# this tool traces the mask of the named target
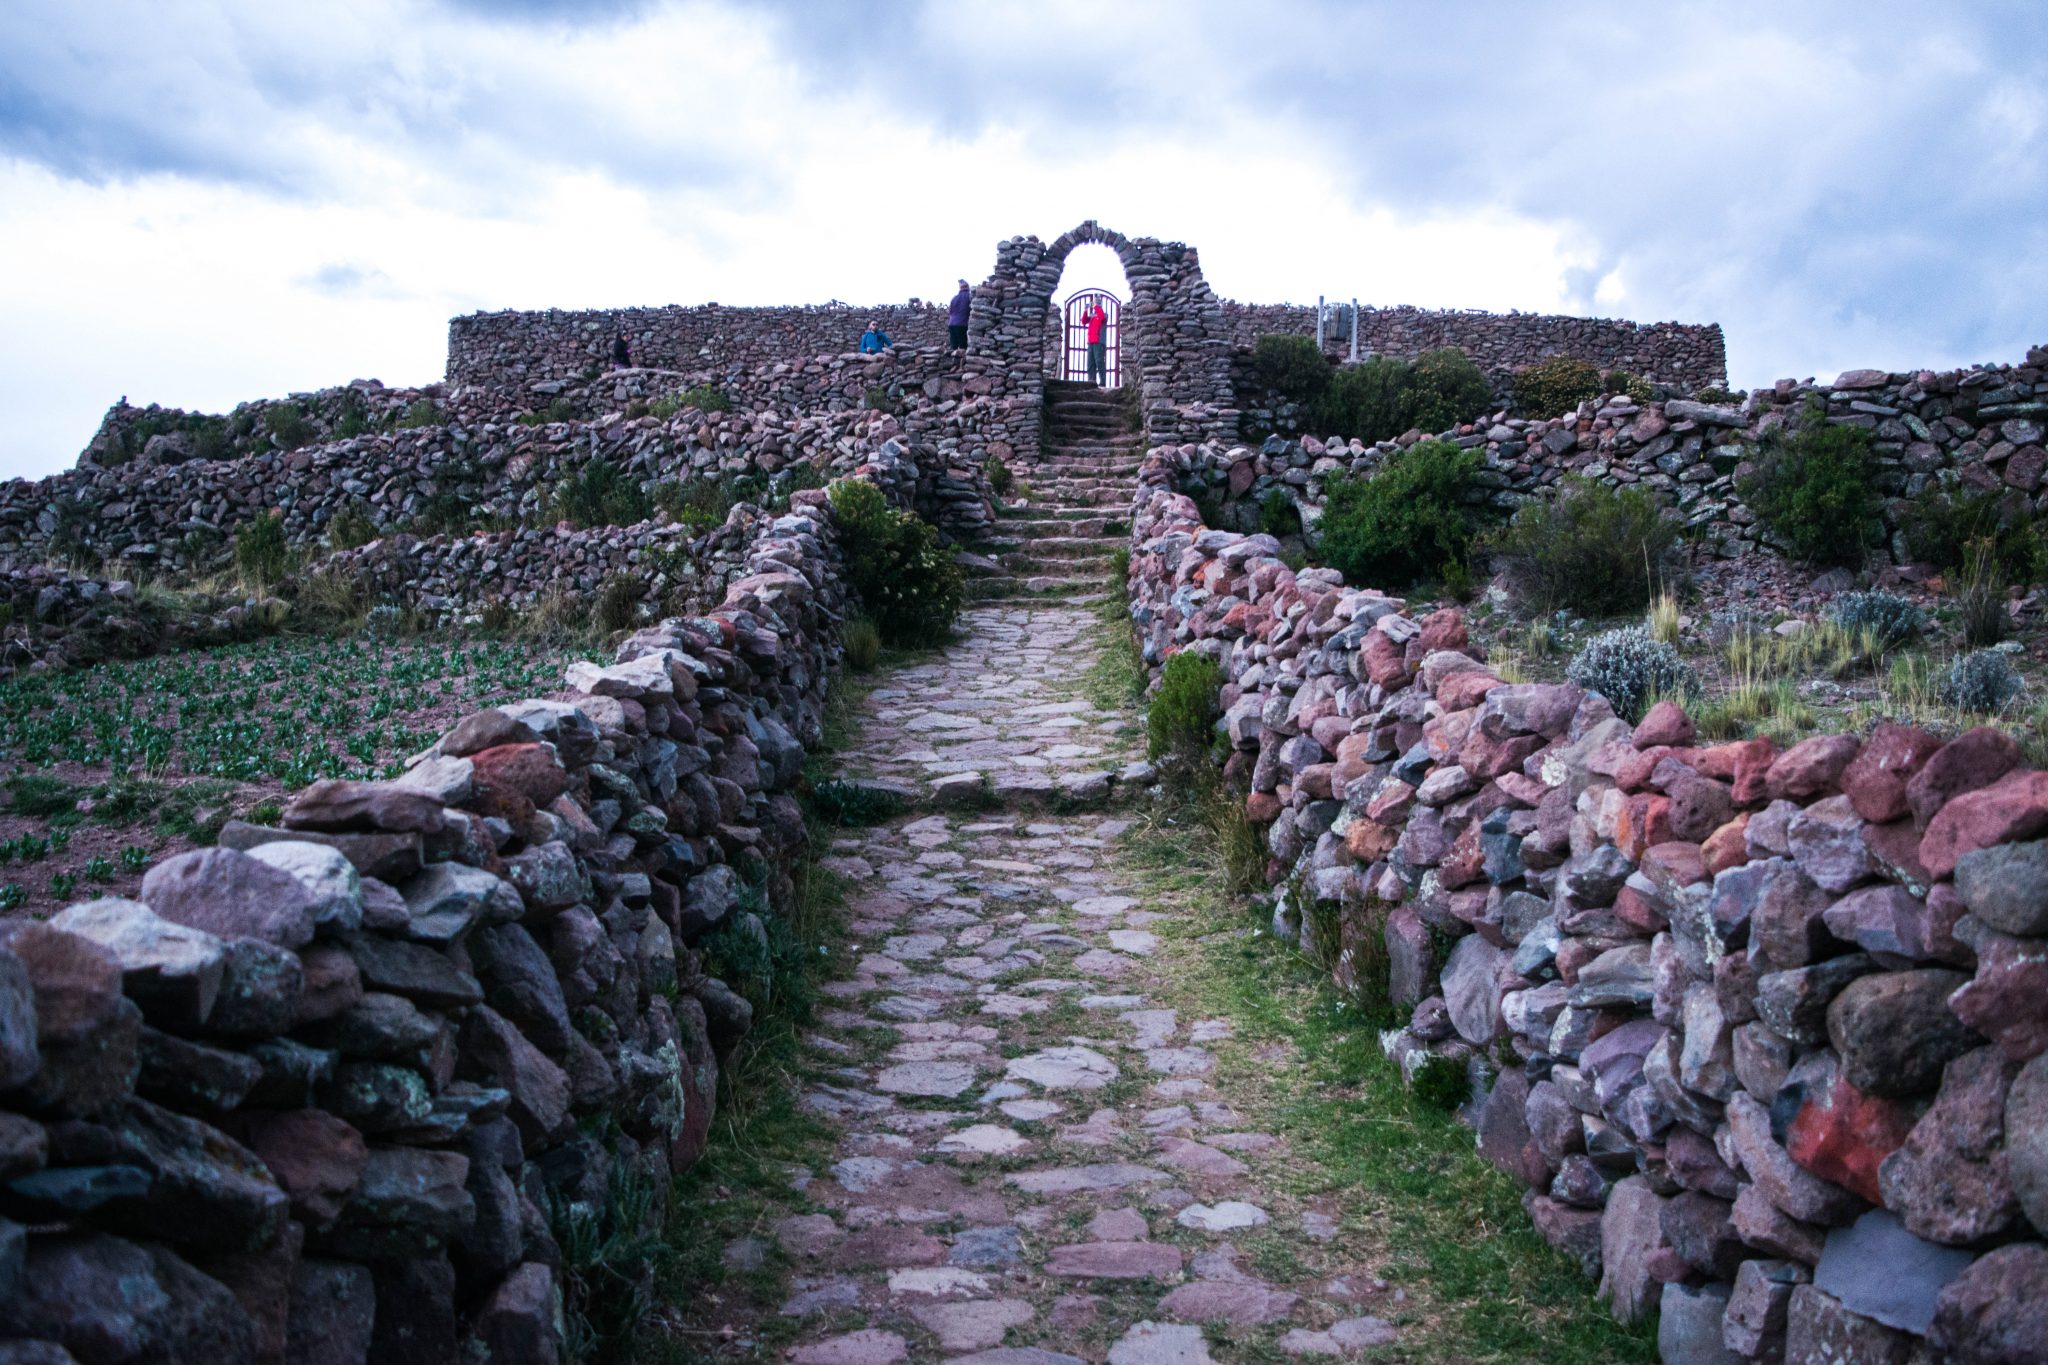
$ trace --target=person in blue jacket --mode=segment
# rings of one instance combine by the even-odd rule
[[[893,342],[886,332],[882,330],[878,322],[871,321],[866,332],[862,335],[859,345],[860,352],[866,354],[878,353],[892,346]]]

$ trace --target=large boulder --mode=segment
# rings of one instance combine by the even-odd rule
[[[1949,1282],[1940,1294],[1928,1336],[1930,1343],[1958,1365],[2001,1365],[2048,1360],[2048,1244],[2029,1242],[2005,1246],[1978,1259]]]
[[[162,918],[225,938],[256,938],[292,950],[312,940],[323,904],[296,875],[247,854],[224,848],[204,848],[180,854],[153,866],[144,877],[140,898]]]
[[[1842,1060],[1843,1074],[1862,1091],[1888,1097],[1906,1097],[1934,1089],[1946,1065],[1982,1040],[1948,1009],[1948,997],[1970,978],[1959,972],[1932,968],[1865,976],[1849,983],[1829,1005],[1827,1015],[1828,1037]]]

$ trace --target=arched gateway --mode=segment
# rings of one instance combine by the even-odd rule
[[[1014,237],[998,245],[995,269],[975,291],[969,349],[993,371],[994,389],[1013,407],[1013,427],[1031,438],[1018,444],[1023,451],[1035,448],[1049,355],[1060,351],[1052,302],[1070,252],[1092,242],[1109,248],[1117,257],[1130,288],[1130,301],[1118,310],[1119,374],[1138,383],[1147,436],[1155,442],[1227,437],[1235,428],[1236,412],[1231,408],[1230,341],[1223,324],[1222,303],[1204,281],[1196,249],[1181,243],[1129,237],[1088,220],[1046,244],[1035,237]]]

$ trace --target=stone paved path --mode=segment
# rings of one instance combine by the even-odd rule
[[[1212,1082],[1212,1045],[1232,1032],[1229,1020],[1185,1018],[1157,1004],[1165,926],[1119,863],[1116,841],[1130,817],[1107,812],[1055,815],[1033,808],[1042,792],[1004,787],[1003,774],[1054,779],[1115,768],[1136,741],[1129,717],[1102,714],[1060,691],[1093,661],[1099,627],[1082,607],[990,605],[964,615],[964,638],[938,658],[897,669],[871,697],[849,770],[912,780],[972,772],[995,775],[991,809],[923,811],[836,840],[829,858],[850,879],[851,975],[826,988],[832,998],[807,1042],[802,1104],[838,1132],[837,1148],[792,1177],[804,1207],[768,1230],[797,1271],[782,1313],[802,1326],[786,1358],[801,1365],[864,1365],[941,1360],[996,1365],[1229,1361],[1257,1342],[1262,1356],[1362,1357],[1395,1339],[1395,1328],[1362,1310],[1371,1275],[1266,1276],[1240,1246],[1249,1237],[1327,1240],[1337,1228],[1324,1213],[1294,1210],[1277,1188],[1287,1146],[1278,1136],[1247,1130]],[[734,1245],[727,1260],[759,1259],[763,1247]]]

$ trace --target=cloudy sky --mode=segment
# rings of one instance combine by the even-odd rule
[[[222,411],[238,400],[373,376],[397,385],[440,377],[447,316],[480,308],[940,298],[956,276],[984,277],[999,237],[1056,234],[1084,219],[1199,246],[1210,283],[1229,298],[1543,310],[1723,323],[1738,386],[1841,370],[2011,360],[2048,337],[2048,6],[2037,0],[1659,3],[1342,3],[1338,0],[662,3],[652,0],[8,0],[0,25],[0,477],[67,468],[116,397]]]

